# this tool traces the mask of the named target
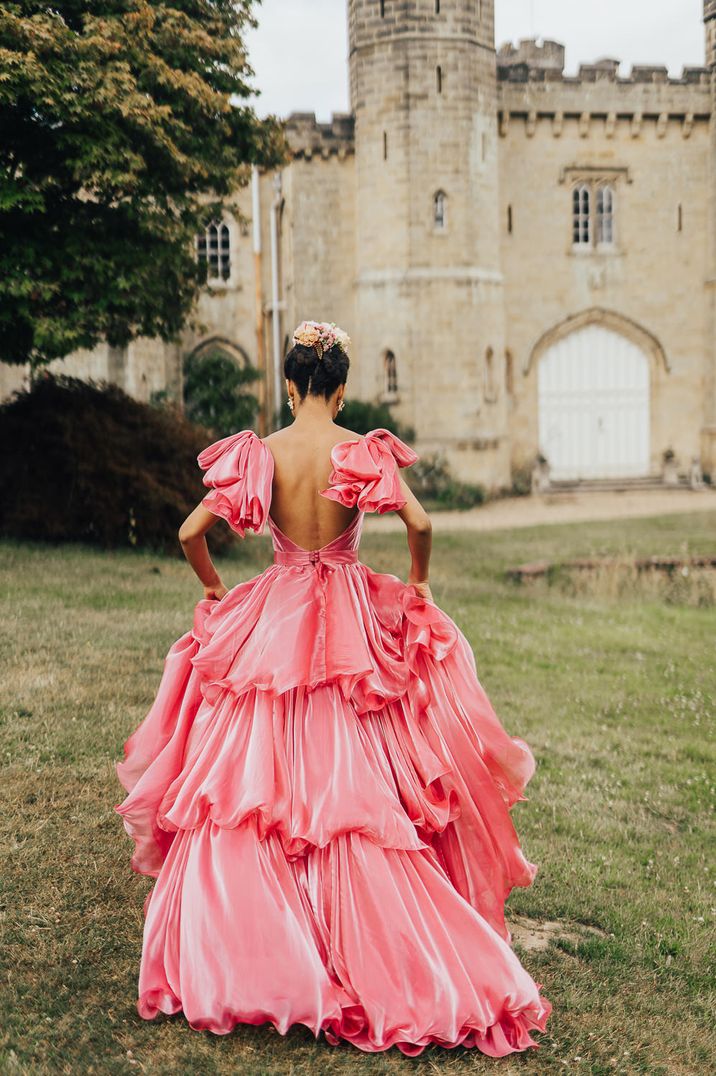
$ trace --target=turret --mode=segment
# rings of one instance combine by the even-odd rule
[[[716,0],[704,0],[704,20],[706,36],[706,65],[712,70],[716,68]]]
[[[504,353],[502,292],[499,257],[497,186],[496,73],[493,0],[349,0],[351,104],[355,115],[357,293],[355,374],[361,397],[395,399],[397,416],[417,429],[419,452],[447,443],[451,462],[462,477],[493,484],[507,479],[506,451],[502,452],[504,409],[499,390]]]

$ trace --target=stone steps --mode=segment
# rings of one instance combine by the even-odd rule
[[[632,478],[610,479],[555,480],[551,482],[546,493],[604,492],[628,492],[652,490],[664,491],[666,489],[690,489],[686,479],[680,479],[677,486],[666,485],[660,476],[646,476]]]

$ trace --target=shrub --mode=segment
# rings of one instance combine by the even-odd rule
[[[173,407],[158,408],[138,402],[113,385],[44,373],[30,389],[17,392],[0,408],[0,534],[14,538],[66,542],[84,542],[107,548],[128,546],[182,554],[176,531],[206,492],[195,457],[212,440],[205,429],[194,426]],[[215,527],[207,536],[212,552],[226,547],[232,539],[227,527]]]
[[[247,388],[261,378],[261,373],[252,366],[241,367],[229,357],[217,350],[204,356],[190,355],[184,359],[184,386],[183,393],[186,417],[192,422],[212,431],[214,437],[218,439],[236,431],[252,427],[259,407],[258,400]]]
[[[483,503],[486,498],[485,488],[481,485],[461,482],[454,477],[444,457],[440,454],[422,456],[411,468],[408,475],[412,488],[426,505],[432,503],[439,507],[449,509],[468,509]]]
[[[512,480],[511,487],[505,491],[506,495],[519,496],[527,496],[531,494],[532,490],[532,475],[535,464],[529,463],[523,463],[518,466],[514,467],[512,471]]]
[[[373,429],[386,428],[399,437],[409,443],[415,440],[415,432],[413,428],[403,424],[396,420],[387,404],[378,404],[363,400],[346,398],[344,409],[338,413],[335,419],[336,424],[363,436]],[[278,425],[285,427],[290,425],[293,420],[285,401],[278,416]]]
[[[346,399],[345,407],[336,418],[336,423],[360,434],[365,434],[376,428],[386,428],[406,442],[412,442],[415,438],[415,431],[410,427],[403,425],[395,419],[388,405],[353,399]]]

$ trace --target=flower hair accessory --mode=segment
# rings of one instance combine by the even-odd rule
[[[347,355],[350,343],[350,337],[334,323],[320,323],[313,321],[303,321],[295,330],[293,336],[293,343],[307,347],[314,347],[320,360],[325,352],[337,344]]]

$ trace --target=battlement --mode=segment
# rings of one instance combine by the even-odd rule
[[[497,54],[498,72],[503,71],[502,78],[511,78],[511,72],[515,72],[515,81],[525,81],[530,71],[543,71],[557,74],[561,78],[565,64],[565,46],[558,42],[550,40],[540,42],[536,39],[521,39],[517,47],[510,42],[502,45]]]
[[[709,121],[711,113],[711,72],[705,67],[685,66],[681,78],[670,78],[664,65],[634,65],[628,77],[620,77],[620,60],[613,58],[604,58],[592,63],[581,65],[576,76],[564,75],[564,48],[558,42],[527,39],[516,45],[504,44],[497,54],[498,102],[501,134],[506,135],[511,117],[524,118],[528,135],[534,133],[539,118],[552,119],[555,134],[561,133],[563,121],[570,116],[579,119],[581,136],[588,137],[591,118],[606,119],[608,136],[612,137],[618,119],[631,119],[633,136],[637,137],[643,121],[655,122],[662,135],[670,119],[681,119],[685,138],[690,135],[696,121]]]
[[[577,76],[565,76],[564,71],[565,47],[553,40],[522,39],[516,47],[511,43],[503,44],[497,54],[497,72],[499,81],[511,83],[534,83],[547,82],[575,86],[604,82],[627,86],[656,84],[669,86],[708,85],[710,76],[707,67],[684,66],[681,78],[670,78],[666,67],[662,65],[633,65],[629,77],[620,77],[619,72],[621,61],[613,58],[604,58],[592,63],[581,63]],[[716,0],[713,0],[713,6],[716,18]]]
[[[284,128],[293,157],[309,159],[315,156],[326,158],[335,155],[342,159],[354,152],[354,116],[350,113],[333,113],[329,123],[319,123],[314,112],[293,112],[284,122]]]

